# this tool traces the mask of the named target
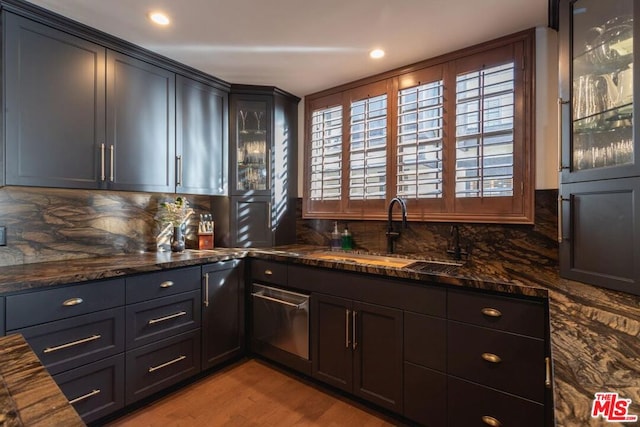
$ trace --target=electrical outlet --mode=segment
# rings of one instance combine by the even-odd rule
[[[6,234],[6,227],[4,226],[0,226],[0,246],[5,246],[7,245]]]

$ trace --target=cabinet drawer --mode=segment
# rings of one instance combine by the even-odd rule
[[[145,274],[127,278],[126,281],[126,300],[127,304],[135,303],[149,300],[154,298],[167,296],[189,291],[200,289],[201,285],[201,268],[198,266]]]
[[[498,331],[450,321],[448,325],[448,373],[466,379],[524,397],[539,402],[544,402],[545,386],[545,357],[543,340]]]
[[[126,353],[126,404],[130,404],[200,372],[200,329],[186,333],[133,350]]]
[[[124,279],[86,283],[6,297],[6,329],[11,330],[94,312],[124,305]]]
[[[152,343],[164,338],[200,327],[201,319],[200,298],[202,293],[198,290],[156,299],[127,306],[126,311],[126,345],[127,349],[133,348]]]
[[[545,418],[543,405],[523,399],[485,387],[448,376],[448,426],[453,427],[480,426],[495,425],[499,426],[540,427],[545,426]],[[491,424],[493,420],[498,421]]]
[[[269,261],[252,259],[250,262],[251,268],[251,278],[253,281],[270,283],[286,286],[288,281],[287,274],[287,264]]]
[[[80,415],[85,423],[94,421],[124,407],[124,354],[118,355],[53,376],[55,381]]]
[[[47,370],[53,375],[124,351],[125,324],[124,319],[124,308],[107,310],[27,328],[15,330],[10,332],[22,334]]]
[[[404,416],[425,426],[430,427],[446,426],[447,390],[447,378],[445,374],[441,373],[406,362],[404,364]]]
[[[448,318],[477,325],[521,334],[544,339],[545,331],[545,311],[543,302],[499,296],[489,295],[481,293],[450,290],[448,294]]]

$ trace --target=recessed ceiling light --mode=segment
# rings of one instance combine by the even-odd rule
[[[170,22],[169,17],[165,14],[161,12],[153,12],[149,14],[149,18],[155,23],[159,25],[165,26],[169,24]]]
[[[370,57],[374,59],[378,59],[384,57],[385,53],[384,50],[380,49],[374,49],[370,51]]]

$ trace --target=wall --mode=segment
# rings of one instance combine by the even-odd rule
[[[163,229],[156,217],[160,203],[175,199],[175,194],[144,193],[21,187],[0,187],[0,224],[7,227],[7,247],[0,247],[0,266],[130,253],[157,250],[157,244],[168,243],[169,229]],[[186,196],[196,213],[190,222],[187,237],[187,247],[197,248],[196,222],[198,213],[213,212],[217,223],[216,245],[223,245],[228,237],[228,215],[222,216],[219,212],[219,206],[224,204],[226,198],[202,196]]]

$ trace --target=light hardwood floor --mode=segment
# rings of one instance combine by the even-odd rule
[[[340,396],[318,390],[313,386],[257,360],[246,360],[233,365],[112,422],[108,427],[205,426],[357,426],[398,426],[397,422]]]

